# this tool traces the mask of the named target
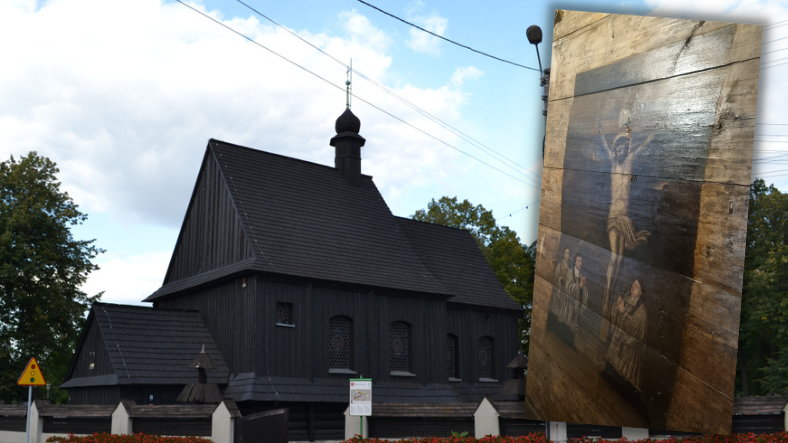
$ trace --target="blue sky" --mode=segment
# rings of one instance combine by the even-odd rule
[[[107,252],[96,260],[103,269],[93,274],[83,289],[90,293],[105,291],[104,302],[136,303],[160,286],[209,137],[329,165],[333,165],[333,122],[344,109],[345,93],[176,2],[153,0],[13,0],[0,3],[0,56],[4,62],[0,77],[0,159],[36,150],[59,163],[63,186],[89,216],[88,222],[75,230],[77,238],[93,238]],[[532,242],[536,235],[543,121],[538,72],[495,61],[430,37],[357,1],[245,0],[247,4],[343,62],[339,64],[234,0],[190,2],[199,10],[335,84],[344,85],[347,62],[354,60],[353,109],[363,123],[362,171],[373,176],[394,215],[408,216],[440,195],[458,196],[492,209],[499,222],[515,229],[523,241]],[[550,2],[528,1],[374,1],[369,2],[398,16],[477,49],[531,67],[537,66],[535,49],[525,39],[525,29],[533,23],[542,27],[546,38],[540,48],[544,66],[549,65],[553,9],[557,8],[758,23],[766,25],[754,173],[788,190],[788,116],[788,21],[788,3],[771,1],[699,1],[689,10],[684,1],[598,1]],[[465,134],[446,130],[386,92],[392,91]],[[367,105],[364,99],[414,126],[422,132]]]

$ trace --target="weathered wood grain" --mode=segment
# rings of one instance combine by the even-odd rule
[[[694,252],[695,262],[694,278],[707,284],[740,293],[742,288],[742,277],[746,245],[746,230],[749,195],[749,187],[737,185],[726,185],[707,183],[702,186],[697,239]]]
[[[730,432],[733,410],[733,399],[720,393],[681,367],[678,370],[674,389],[686,394],[675,398],[668,411],[666,429],[683,429],[714,434],[725,434]],[[700,408],[696,399],[704,399]]]
[[[554,41],[562,38],[571,33],[576,31],[581,28],[592,24],[607,17],[608,13],[600,13],[582,12],[563,10],[556,10],[554,17],[554,26],[553,37]]]
[[[749,186],[751,178],[752,150],[755,128],[756,101],[758,86],[759,58],[721,68],[718,70],[724,74],[725,81],[716,108],[716,116],[712,132],[705,172],[705,182],[728,183]]]
[[[546,124],[545,147],[543,162],[545,167],[562,168],[564,163],[565,143],[569,125],[570,114],[572,110],[573,98],[566,98],[566,99],[551,101],[549,105],[549,117]]]
[[[556,15],[538,241],[526,409],[541,419],[707,432],[729,432],[730,425],[746,223],[758,79],[761,26],[750,25],[561,11]],[[637,279],[648,327],[642,342],[642,369],[639,389],[609,369],[608,340],[615,332],[635,333],[630,327],[613,323],[604,302],[625,295]],[[587,293],[558,291],[559,264],[566,248],[572,260],[581,255],[582,269]],[[628,230],[642,238],[638,244],[628,244],[616,260],[610,226],[621,236]],[[574,318],[560,317],[554,310],[573,303],[578,307]],[[625,159],[633,150],[638,152],[625,167]]]
[[[608,15],[600,19],[598,14],[594,14],[593,21],[568,33],[563,33],[554,38],[551,66],[552,71],[549,97],[551,102],[575,95],[575,75],[654,49],[690,41],[705,34],[732,25],[728,23],[622,15]],[[759,49],[746,48],[744,42],[756,32],[758,27],[750,26],[739,39],[724,64],[758,57]],[[561,23],[568,28],[570,21],[589,13],[581,13],[574,11],[564,11]]]
[[[740,305],[740,295],[707,285],[698,284],[694,286],[683,334],[681,356],[680,360],[683,368],[725,396],[730,398],[733,391],[735,375],[736,355],[738,344],[738,337]],[[714,371],[709,371],[710,356],[714,356]],[[728,322],[721,322],[720,319],[728,319]]]
[[[540,224],[556,227],[560,226],[561,214],[561,195],[560,191],[563,181],[563,169],[544,167],[542,173],[542,187],[540,197]]]

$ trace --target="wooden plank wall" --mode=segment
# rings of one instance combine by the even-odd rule
[[[208,330],[215,341],[218,349],[232,373],[254,372],[255,358],[259,344],[255,333],[258,323],[256,312],[258,302],[256,297],[257,279],[252,276],[231,278],[208,286],[202,287],[192,292],[163,298],[157,301],[157,307],[164,309],[181,309],[198,310]]]
[[[761,26],[557,10],[554,32],[539,232],[526,409],[535,418],[581,423],[719,433],[730,433],[748,203],[760,53]],[[560,264],[564,250],[568,250],[570,267],[580,255],[586,290],[559,289],[564,273]],[[627,339],[636,370],[621,369],[610,350]],[[641,302],[626,307],[629,317],[639,319],[625,324],[615,313],[617,300],[636,300],[635,280],[641,286]],[[560,306],[575,306],[573,315],[560,314]]]
[[[93,321],[90,322],[89,330],[87,332],[75,364],[74,371],[71,378],[85,377],[92,376],[110,374],[114,372],[104,340],[102,336],[98,322],[92,317]],[[92,370],[89,366],[91,362],[95,364]]]
[[[162,298],[157,305],[164,309],[198,309],[232,373],[255,372],[260,375],[346,380],[350,374],[329,374],[327,333],[329,318],[339,315],[351,318],[353,327],[353,370],[379,381],[414,383],[447,383],[446,335],[451,332],[459,338],[460,374],[464,381],[475,384],[478,380],[478,341],[483,335],[494,338],[494,374],[500,382],[512,376],[505,366],[517,353],[517,312],[475,308],[467,305],[451,304],[449,308],[442,297],[381,290],[261,274],[252,274],[245,278],[246,288],[242,284],[242,277],[233,278],[182,295]],[[404,321],[411,325],[411,371],[416,377],[390,376],[389,325],[395,321]],[[276,325],[275,318],[276,303],[292,303],[294,327]]]
[[[492,367],[493,373],[493,378],[502,382],[513,377],[514,371],[505,367],[517,355],[519,344],[517,340],[517,313],[501,311],[486,311],[466,305],[450,304],[447,310],[448,316],[448,332],[458,337],[458,352],[459,378],[467,383],[474,384],[479,383],[479,339],[486,336],[494,338]]]
[[[173,254],[165,279],[164,284],[192,276],[243,260],[253,256],[251,248],[238,216],[236,208],[213,154],[209,151],[205,156]]]

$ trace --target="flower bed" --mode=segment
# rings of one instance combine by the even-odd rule
[[[524,436],[512,437],[500,436],[496,437],[490,436],[479,439],[466,436],[417,438],[413,439],[387,440],[374,438],[366,439],[356,437],[345,442],[348,443],[549,443],[544,433],[535,433]],[[788,432],[780,432],[782,433],[762,434],[747,433],[727,435],[707,435],[687,437],[670,437],[666,439],[652,439],[638,440],[637,442],[672,443],[680,442],[685,443],[788,443]],[[569,443],[599,442],[599,439],[581,438],[569,439]],[[622,438],[616,442],[629,442]]]
[[[149,435],[139,433],[131,435],[117,435],[105,433],[97,433],[87,436],[78,436],[70,435],[67,437],[62,437],[54,436],[47,439],[46,442],[65,443],[212,443],[209,439],[188,436],[184,437]]]

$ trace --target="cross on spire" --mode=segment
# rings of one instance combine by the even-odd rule
[[[351,98],[352,92],[351,94],[352,74],[352,59],[351,59],[346,72],[347,78],[345,83],[346,85],[346,107],[349,108],[351,107]]]

